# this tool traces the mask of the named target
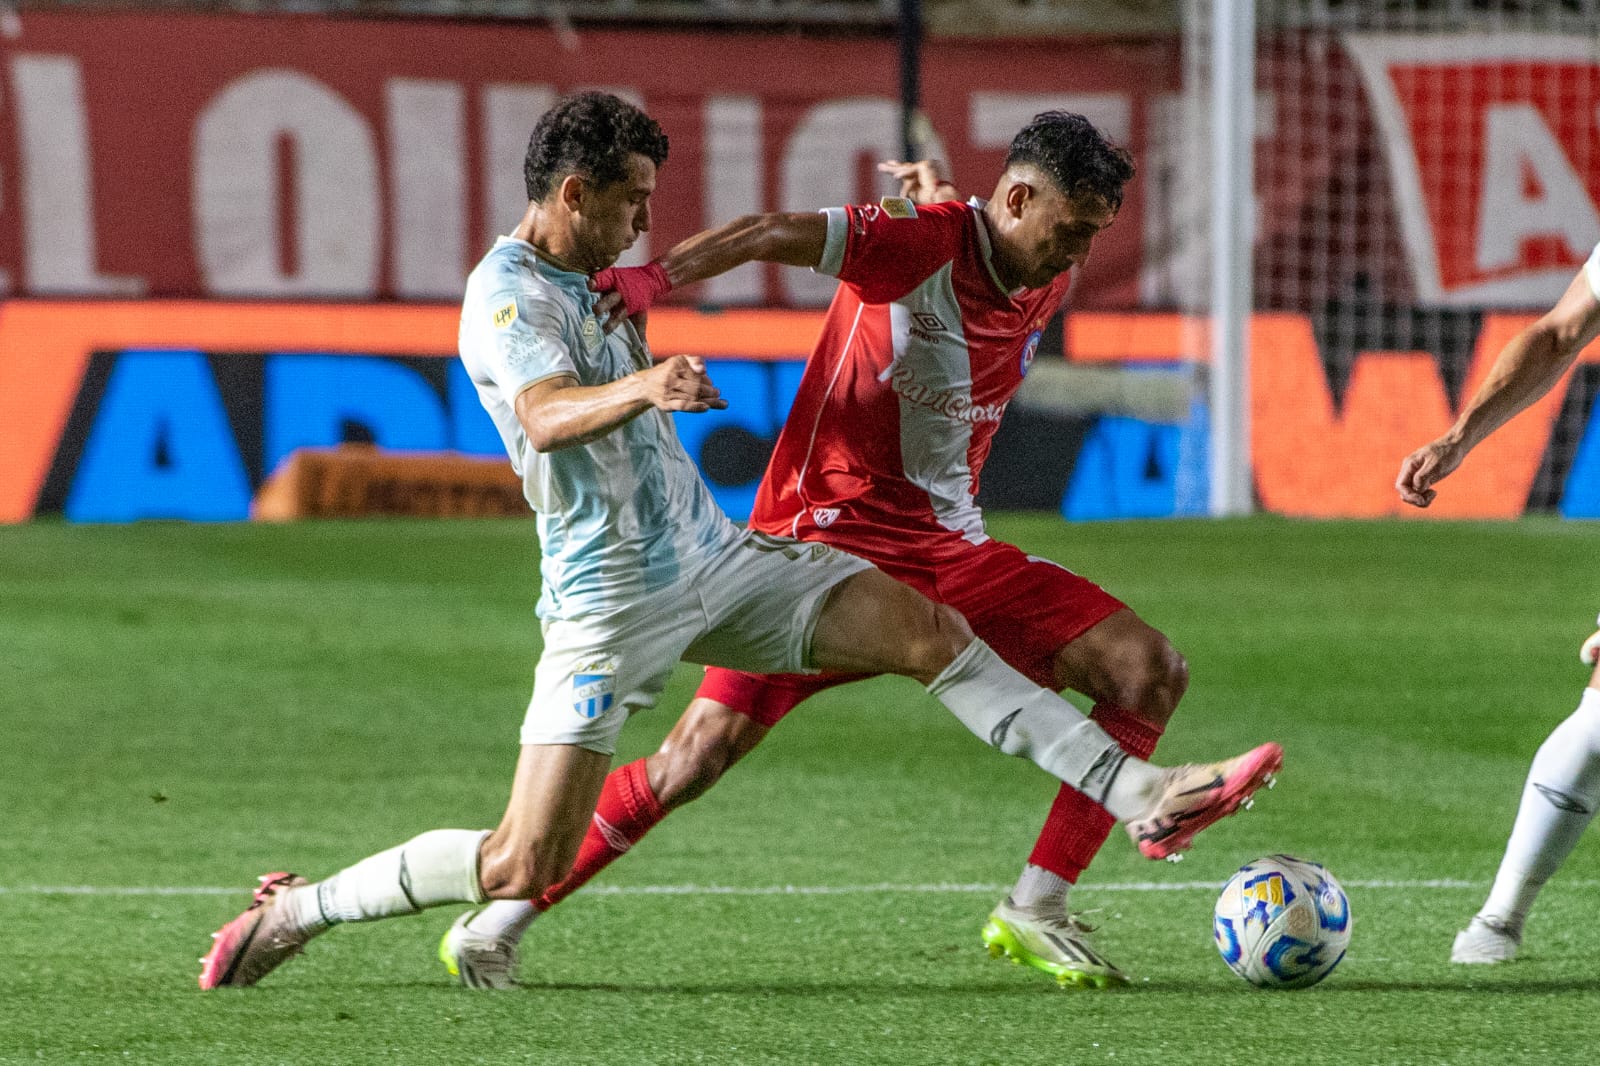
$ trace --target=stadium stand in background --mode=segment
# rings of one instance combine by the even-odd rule
[[[538,19],[574,22],[701,26],[710,23],[777,25],[798,28],[845,27],[892,30],[901,16],[902,0],[259,0],[26,0],[13,6],[26,10],[111,10],[230,11],[242,13],[311,13],[373,17],[432,17],[456,19]],[[928,29],[933,33],[1110,32],[1173,30],[1179,25],[1175,4],[1141,0],[923,0]]]

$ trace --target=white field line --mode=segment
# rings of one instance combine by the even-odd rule
[[[668,896],[720,896],[743,897],[782,896],[841,896],[909,894],[970,894],[997,895],[1009,890],[1010,885],[977,883],[932,883],[920,884],[880,883],[838,886],[811,885],[729,886],[688,884],[670,885],[594,886],[581,890],[584,895],[595,897]],[[84,885],[0,885],[0,896],[36,896],[55,895],[105,897],[216,896],[246,895],[250,886],[106,886]],[[1199,881],[1146,882],[1085,883],[1080,890],[1086,894],[1219,891],[1221,882]],[[1482,888],[1490,883],[1486,880],[1434,879],[1415,880],[1369,879],[1342,881],[1348,889],[1421,890]],[[1600,880],[1561,880],[1563,886],[1575,888],[1600,888]]]

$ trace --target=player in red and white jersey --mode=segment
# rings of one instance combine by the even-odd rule
[[[752,216],[686,240],[657,263],[597,276],[597,286],[614,290],[600,306],[635,315],[666,291],[755,260],[807,266],[841,281],[756,499],[750,526],[762,532],[844,546],[936,601],[955,607],[1007,662],[1042,687],[1075,689],[1096,701],[1093,717],[1129,755],[1147,759],[1188,683],[1186,663],[1165,638],[1097,584],[989,537],[975,500],[981,469],[1003,412],[1024,378],[1046,323],[1065,297],[1071,269],[1087,261],[1094,238],[1114,220],[1133,164],[1080,116],[1048,111],[1017,134],[991,199],[963,202],[923,164],[887,164],[917,195],[819,213]],[[508,984],[518,940],[531,921],[623,853],[673,808],[699,796],[808,694],[855,678],[837,675],[752,675],[714,668],[658,753],[612,771],[572,874],[533,904],[498,902],[461,917],[440,945],[441,957],[470,987]],[[990,949],[1049,973],[1065,984],[1102,988],[1128,979],[1093,947],[1090,931],[1067,907],[1069,889],[1107,838],[1114,819],[1080,791],[1062,788],[1015,889],[993,911],[982,935]]]
[[[841,281],[757,496],[751,527],[780,535],[845,540],[873,554],[902,555],[910,544],[927,566],[965,558],[969,549],[988,540],[975,499],[978,475],[1004,411],[1025,377],[1046,324],[1062,304],[1071,277],[1063,265],[1036,288],[1007,288],[994,271],[994,253],[982,201],[913,204],[905,198],[828,210],[821,271]],[[1115,213],[1110,204],[1075,221],[1083,250]],[[1062,250],[1068,262],[1080,253]]]

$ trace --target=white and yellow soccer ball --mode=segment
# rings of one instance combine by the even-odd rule
[[[1280,854],[1263,857],[1240,868],[1223,888],[1214,908],[1213,935],[1216,946],[1226,964],[1243,979],[1260,988],[1289,989],[1309,987],[1325,978],[1344,956],[1351,936],[1352,918],[1347,896],[1333,875],[1318,863]]]

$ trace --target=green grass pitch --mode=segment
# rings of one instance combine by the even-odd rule
[[[1586,840],[1538,905],[1518,964],[1490,970],[1450,967],[1449,940],[1486,891],[1534,748],[1575,703],[1586,678],[1574,655],[1596,611],[1594,528],[1544,519],[1502,525],[1304,524],[1271,519],[1069,526],[1048,516],[998,516],[993,532],[1099,580],[1172,637],[1192,662],[1193,686],[1160,753],[1167,761],[1219,756],[1274,737],[1288,750],[1280,785],[1250,812],[1210,831],[1181,866],[1144,862],[1119,832],[1085,878],[1076,902],[1099,910],[1104,950],[1136,976],[1133,989],[1064,993],[1039,974],[987,959],[977,937],[987,911],[1022,863],[1054,789],[1034,768],[987,751],[912,682],[885,678],[828,694],[800,711],[708,797],[674,816],[587,891],[538,922],[525,943],[524,990],[474,995],[450,983],[432,953],[454,910],[334,932],[256,990],[201,994],[194,979],[208,933],[240,909],[256,874],[285,866],[316,877],[430,827],[492,825],[503,805],[538,646],[534,530],[526,521],[81,528],[49,523],[0,530],[0,1063],[273,1063],[1247,1063],[1433,1064],[1590,1061],[1593,1053],[1600,848]],[[1324,862],[1348,885],[1356,922],[1349,956],[1325,985],[1299,993],[1255,992],[1225,970],[1208,938],[1214,890],[1240,862],[1280,849]],[[682,667],[660,708],[629,724],[620,759],[649,752],[691,692],[696,670]]]

